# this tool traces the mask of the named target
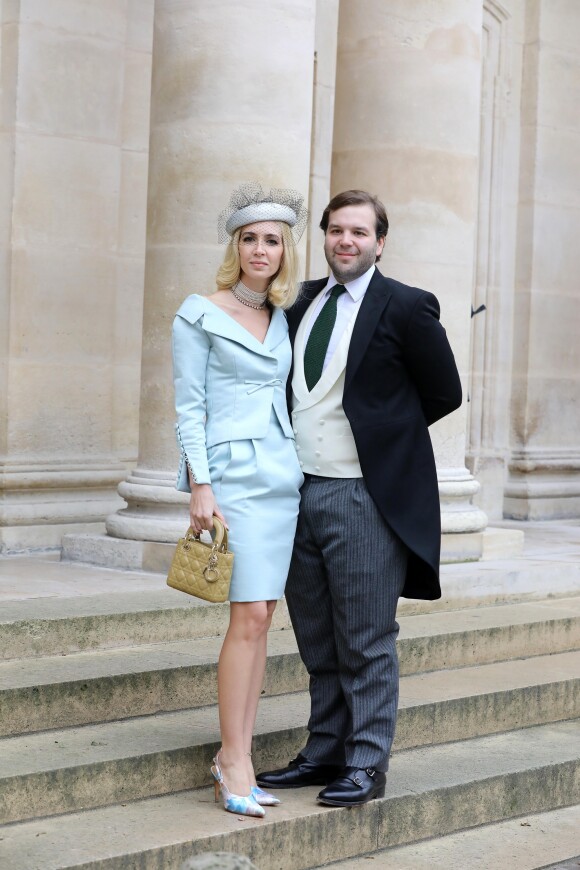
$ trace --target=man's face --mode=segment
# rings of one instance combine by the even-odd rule
[[[376,219],[374,210],[371,205],[365,204],[346,206],[330,213],[328,227],[325,235],[324,250],[327,261],[334,275],[340,283],[344,284],[354,280],[366,272],[375,262],[377,256],[381,254],[385,239],[376,240]]]

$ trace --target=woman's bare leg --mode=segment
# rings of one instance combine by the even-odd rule
[[[257,643],[252,678],[252,684],[248,695],[244,725],[245,749],[247,761],[246,766],[252,785],[256,785],[254,770],[251,756],[252,750],[252,740],[254,732],[258,705],[263,687],[267,656],[267,637],[277,602],[276,600],[266,602],[267,608],[267,617],[262,635]]]
[[[267,631],[271,617],[268,602],[232,602],[230,606],[230,623],[223,643],[218,665],[218,701],[222,747],[220,758],[225,781],[232,793],[246,796],[254,783],[249,775],[248,766],[252,732],[248,736],[247,729],[251,718],[253,728],[265,665],[265,647]]]

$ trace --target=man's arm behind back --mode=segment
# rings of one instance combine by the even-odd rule
[[[437,298],[425,290],[418,299],[409,320],[403,355],[405,363],[419,393],[422,408],[428,426],[460,407],[462,400],[462,390],[459,375],[453,354],[445,330],[439,321],[440,309]]]

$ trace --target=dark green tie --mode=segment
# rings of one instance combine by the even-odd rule
[[[343,285],[337,284],[333,288],[328,299],[319,314],[312,328],[306,345],[304,357],[304,370],[306,382],[310,392],[319,380],[322,374],[324,362],[337,316],[337,298],[347,290]]]

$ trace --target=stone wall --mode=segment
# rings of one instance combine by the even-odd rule
[[[169,335],[172,314],[188,291],[210,292],[221,255],[214,223],[232,188],[246,179],[308,191],[311,214],[310,230],[301,246],[307,276],[325,274],[318,218],[331,191],[361,185],[382,195],[393,224],[381,267],[390,275],[438,294],[469,402],[433,430],[442,497],[445,553],[478,558],[485,518],[580,516],[579,305],[580,117],[573,97],[580,81],[580,10],[574,0],[454,0],[438,5],[426,0],[301,0],[260,5],[256,0],[185,3],[169,0],[0,0],[0,551],[58,546],[64,531],[102,528],[105,516],[111,537],[172,540],[183,523],[184,501],[172,488],[177,453],[173,439]]]
[[[510,452],[510,407],[515,307],[515,255],[517,232],[520,150],[520,114],[524,8],[520,0],[499,4],[491,0],[483,4],[478,186],[478,206],[470,350],[470,376],[467,387],[467,465],[481,485],[477,500],[492,522],[503,517],[503,498]]]
[[[26,0],[2,4],[2,187],[0,237],[2,264],[0,364],[2,415],[0,422],[0,550],[59,545],[63,531],[102,522],[107,511],[121,504],[114,487],[136,456],[143,286],[153,0],[120,3],[115,0],[53,0],[49,3]]]
[[[512,419],[510,475],[505,495],[504,512],[509,516],[528,519],[580,516],[580,450],[578,436],[580,429],[580,326],[580,244],[580,106],[576,96],[580,88],[580,6],[572,0],[532,0],[526,4],[521,113],[521,154],[516,261]]]

